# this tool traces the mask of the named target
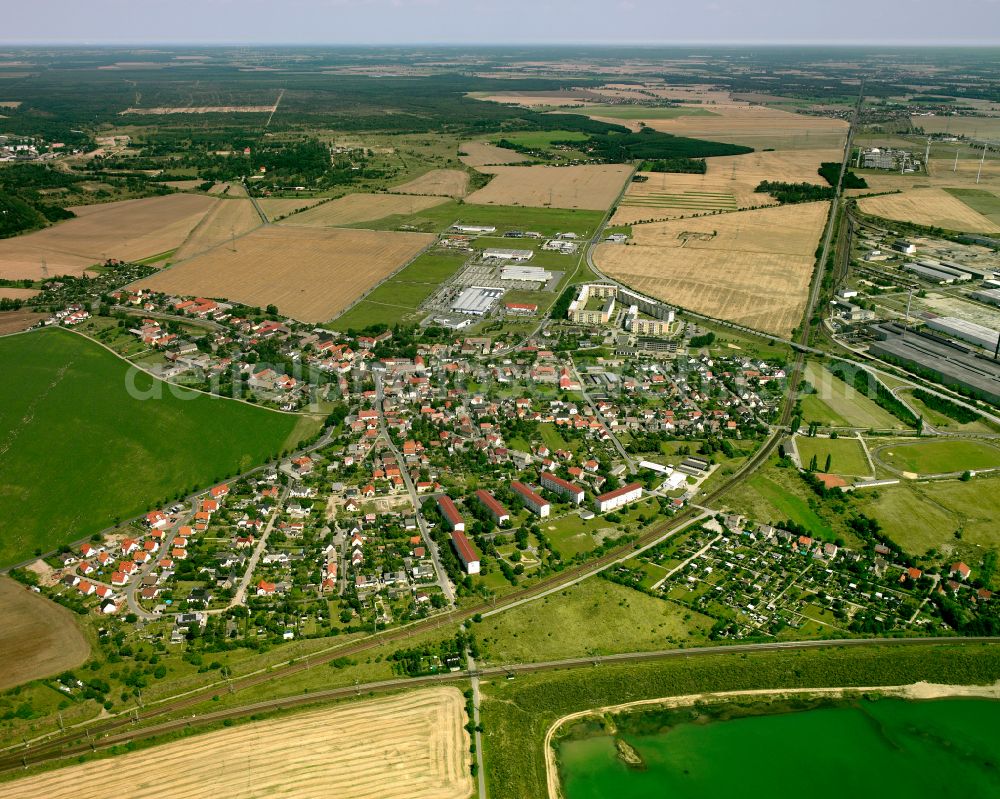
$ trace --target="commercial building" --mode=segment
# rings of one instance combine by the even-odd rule
[[[970,297],[984,303],[1000,306],[1000,289],[983,289],[971,293]]]
[[[472,225],[454,224],[451,229],[461,233],[470,234],[491,234],[497,231],[495,226],[480,226]]]
[[[578,248],[578,244],[570,241],[553,239],[546,242],[542,247],[543,250],[552,251],[556,251],[565,254],[572,254],[576,252]]]
[[[437,498],[437,505],[441,513],[448,528],[454,531],[464,532],[465,528],[464,520],[451,498],[446,495],[442,495]]]
[[[998,339],[998,332],[991,329],[956,317],[937,317],[926,321],[927,327],[989,350],[992,354],[996,350]]]
[[[917,275],[926,281],[941,284],[949,284],[954,283],[957,279],[955,275],[930,267],[915,263],[905,263],[901,265],[902,269]]]
[[[463,531],[454,531],[451,536],[451,544],[466,573],[470,575],[480,573],[480,557],[473,545]]]
[[[529,510],[540,518],[544,518],[548,517],[551,509],[550,503],[530,488],[522,483],[517,481],[512,481],[510,485],[512,490],[516,492],[522,499],[525,505]]]
[[[640,499],[641,499],[643,488],[641,483],[635,482],[598,496],[594,500],[594,507],[597,512],[602,513],[608,512]]]
[[[958,266],[952,266],[941,262],[930,260],[920,260],[916,263],[923,266],[945,274],[954,276],[957,281],[967,281],[972,279],[972,274]]]
[[[565,497],[568,501],[578,505],[582,503],[584,498],[584,490],[574,483],[565,480],[549,472],[542,471],[540,478],[540,482],[543,487],[560,495]]]
[[[451,306],[451,310],[457,313],[479,316],[487,315],[504,293],[504,289],[472,286],[465,289],[457,296]]]
[[[525,262],[531,259],[534,255],[534,251],[529,249],[488,248],[483,250],[482,254],[484,258],[500,260],[507,260],[521,262]]]
[[[510,513],[487,491],[481,489],[476,492],[476,498],[486,509],[492,518],[495,524],[500,525],[507,523],[510,519]]]
[[[552,279],[553,274],[547,270],[539,267],[513,266],[508,265],[502,268],[500,276],[500,280],[546,283]]]
[[[536,304],[524,303],[507,303],[504,307],[508,314],[517,315],[533,315],[538,312],[538,307]]]

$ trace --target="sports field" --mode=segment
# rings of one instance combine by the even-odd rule
[[[71,611],[27,589],[24,585],[4,576],[0,576],[0,618],[4,619],[0,627],[0,651],[4,652],[0,664],[0,691],[33,680],[53,675],[81,665],[90,654],[90,646],[80,629]]]
[[[851,476],[872,476],[872,471],[864,452],[861,442],[853,437],[833,439],[814,437],[798,436],[795,441],[803,467],[809,468],[812,458],[816,456],[817,471],[826,472],[826,458],[830,457],[830,473]]]
[[[319,429],[311,417],[273,412],[234,401],[183,392],[138,371],[87,338],[61,329],[47,329],[0,340],[0,430],[0,567],[26,559],[38,548],[46,551],[87,536],[115,522],[143,513],[150,505],[181,492],[192,491],[263,462]]]
[[[786,337],[801,320],[815,259],[815,251],[827,216],[828,202],[751,210],[705,217],[676,220],[633,226],[633,246],[602,244],[596,249],[594,259],[599,269],[628,285],[660,299],[703,314]]]
[[[877,451],[877,457],[889,466],[901,471],[918,474],[926,474],[953,473],[979,469],[1000,468],[1000,448],[984,441],[948,439],[948,440],[898,443],[884,446]]]
[[[979,477],[968,482],[949,480],[919,483],[908,481],[881,489],[873,496],[866,492],[855,494],[861,512],[878,520],[889,537],[911,554],[921,555],[933,548],[945,554],[966,551],[969,565],[975,567],[986,550],[997,548],[997,530],[1000,523],[1000,477]],[[954,534],[960,530],[960,538]]]
[[[342,704],[193,736],[148,750],[77,765],[4,784],[7,799],[76,799],[82,795],[119,796],[131,799],[191,799],[195,797],[315,799],[324,796],[353,799],[465,799],[472,794],[473,784],[469,768],[469,735],[464,728],[464,698],[455,687],[435,687],[390,697]]]
[[[617,197],[631,171],[630,165],[589,165],[558,167],[552,166],[512,166],[486,167],[481,170],[495,176],[487,186],[469,195],[466,201],[472,204],[602,210],[608,209]]]
[[[808,362],[804,378],[816,389],[816,393],[803,396],[801,400],[803,424],[814,422],[834,427],[883,430],[890,429],[904,429],[905,425],[901,421],[867,397],[858,392],[815,362]]]
[[[923,188],[906,191],[902,193],[863,198],[858,200],[858,207],[862,212],[887,219],[914,223],[920,225],[941,227],[950,230],[979,233],[1000,233],[1000,226],[951,193],[939,188]]]
[[[298,227],[333,227],[351,225],[381,219],[389,216],[414,214],[446,202],[446,198],[438,196],[427,196],[384,194],[353,194],[321,204],[304,212],[295,214],[282,221],[282,225]]]
[[[77,217],[29,234],[0,240],[0,278],[16,279],[63,275],[80,275],[88,268],[109,259],[138,260],[178,247],[202,218],[219,201],[203,195],[189,194],[174,194],[166,196],[122,201],[99,205],[81,206],[72,208]]]
[[[232,299],[254,306],[276,305],[281,313],[305,322],[317,323],[329,320],[380,281],[404,265],[434,240],[427,234],[379,232],[365,230],[323,229],[285,225],[261,227],[236,241],[235,250],[222,246],[144,279],[135,285],[172,294]]]

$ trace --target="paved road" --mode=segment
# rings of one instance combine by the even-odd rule
[[[449,606],[453,606],[455,602],[454,588],[441,562],[439,550],[436,542],[433,538],[420,510],[421,506],[417,492],[402,454],[398,449],[390,435],[385,421],[384,402],[384,393],[382,375],[379,371],[375,371],[376,398],[379,417],[380,436],[396,458],[404,484],[409,494],[421,535],[426,547],[432,558],[438,579],[438,584],[447,599]]]
[[[590,396],[587,390],[584,382],[575,364],[571,358],[571,364],[574,376],[581,388],[581,393],[587,403],[604,429],[613,445],[626,464],[630,473],[635,474],[637,469],[634,461],[611,429],[606,420]]]
[[[288,493],[288,487],[283,487],[277,502],[272,512],[271,516],[260,537],[249,560],[245,571],[233,599],[224,610],[230,609],[238,605],[245,605],[247,591],[259,561],[265,551],[268,538],[280,513]]]

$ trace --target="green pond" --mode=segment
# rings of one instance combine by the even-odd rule
[[[1000,701],[957,699],[916,702],[894,699],[884,699],[771,715],[758,715],[704,723],[682,723],[655,734],[632,735],[622,730],[618,736],[635,749],[644,761],[644,768],[630,767],[619,758],[614,738],[605,735],[562,741],[559,751],[560,777],[566,799],[648,799],[735,797],[806,797],[810,799],[864,797],[919,799],[958,796],[968,799],[1000,798]]]

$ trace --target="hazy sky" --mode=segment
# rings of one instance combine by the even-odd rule
[[[1000,0],[694,0],[345,0],[12,0],[4,5],[0,35],[1,42],[130,43],[148,42],[373,44],[392,43],[591,43],[801,42],[830,44],[860,42],[1000,44]]]

